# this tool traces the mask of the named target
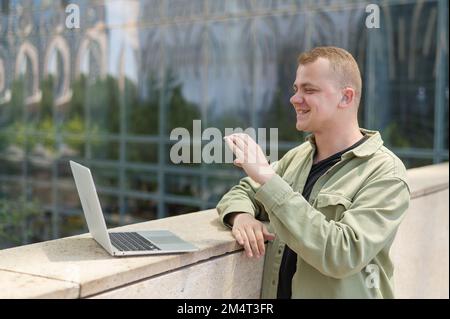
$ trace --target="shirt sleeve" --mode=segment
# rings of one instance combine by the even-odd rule
[[[246,177],[241,179],[239,183],[231,188],[222,198],[217,205],[216,208],[219,214],[219,217],[224,225],[230,228],[232,227],[227,221],[227,216],[234,212],[241,212],[248,213],[258,219],[267,221],[268,217],[263,205],[259,202],[255,200],[256,191],[262,186],[248,177]],[[281,166],[278,161],[271,164],[275,171],[279,172]]]
[[[326,220],[325,215],[310,205],[300,193],[294,192],[290,185],[279,176],[276,175],[256,191],[255,199],[263,205],[268,214],[270,221],[278,237],[283,241],[304,260],[325,275],[335,278],[343,278],[361,271],[393,237],[409,205],[410,195],[407,184],[401,179],[394,177],[384,178],[370,182],[361,189],[356,195],[353,202],[338,221]]]

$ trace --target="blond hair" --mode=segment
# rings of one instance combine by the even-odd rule
[[[332,71],[342,88],[349,86],[353,88],[356,92],[355,97],[356,104],[358,107],[361,98],[362,82],[360,71],[356,61],[349,52],[341,48],[329,46],[327,47],[317,47],[309,51],[300,54],[298,58],[298,64],[303,65],[314,62],[320,57],[327,59],[330,63],[330,67]]]

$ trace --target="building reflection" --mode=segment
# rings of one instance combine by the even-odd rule
[[[317,45],[336,45],[346,48],[355,56],[363,73],[364,89],[360,118],[361,126],[382,131],[386,143],[411,167],[419,166],[448,160],[448,4],[444,1],[385,1],[381,6],[381,28],[377,30],[365,28],[365,4],[353,1],[149,0],[70,1],[80,7],[80,29],[65,28],[67,1],[0,1],[0,224],[8,225],[0,233],[0,248],[75,234],[86,231],[68,161],[73,159],[91,166],[109,226],[121,225],[214,207],[222,194],[242,176],[241,172],[223,164],[173,165],[168,156],[171,145],[169,134],[174,127],[184,127],[192,131],[192,120],[201,120],[203,127],[216,127],[223,131],[227,127],[275,127],[279,129],[279,156],[303,141],[304,135],[295,131],[293,111],[289,104],[298,53]]]

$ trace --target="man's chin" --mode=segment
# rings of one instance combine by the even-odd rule
[[[309,128],[305,125],[304,125],[297,123],[296,126],[297,131],[304,132],[308,132],[311,131],[307,129]]]

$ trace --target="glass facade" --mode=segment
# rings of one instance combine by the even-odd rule
[[[214,207],[223,194],[244,175],[230,164],[173,164],[168,156],[174,142],[169,139],[171,130],[181,126],[193,132],[193,120],[201,120],[202,128],[216,127],[224,134],[224,128],[278,128],[279,157],[303,141],[304,134],[295,131],[295,113],[289,102],[298,54],[315,46],[333,45],[345,48],[355,56],[363,75],[363,95],[360,110],[360,126],[381,131],[386,145],[403,159],[408,168],[448,161],[448,2],[444,0],[424,1],[370,1],[380,6],[380,29],[366,28],[366,3],[359,1],[329,0],[95,0],[51,1],[1,0],[0,7],[0,248],[77,234],[87,231],[68,162],[69,158],[88,165],[93,173],[107,222],[110,227],[196,211]],[[66,7],[74,3],[79,7],[80,28],[68,29]]]

